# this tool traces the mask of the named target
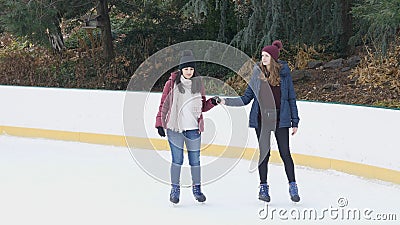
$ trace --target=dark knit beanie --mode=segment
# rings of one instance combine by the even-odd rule
[[[195,68],[195,59],[191,50],[184,50],[182,56],[180,60],[179,67],[180,70],[184,68],[189,67]]]
[[[272,58],[276,61],[278,61],[278,59],[280,51],[283,47],[282,41],[276,40],[271,44],[273,45],[268,45],[264,47],[263,46],[262,52],[266,52],[270,54]]]

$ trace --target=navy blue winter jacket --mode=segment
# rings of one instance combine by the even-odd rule
[[[287,64],[287,63],[283,61],[278,61],[282,66],[280,73],[281,100],[280,113],[280,119],[279,126],[280,128],[287,127],[298,127],[299,120],[298,111],[296,103],[296,96],[293,85],[292,78],[290,74],[290,69]],[[261,72],[260,66],[254,65],[253,71],[251,79],[243,96],[235,98],[226,98],[224,103],[228,106],[242,106],[248,104],[254,99],[251,109],[249,119],[249,127],[258,128],[258,124],[259,104],[257,98],[258,94],[260,90],[260,80],[259,76]]]

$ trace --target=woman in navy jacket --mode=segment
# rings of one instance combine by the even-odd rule
[[[262,59],[260,63],[254,66],[252,76],[248,86],[243,96],[235,98],[230,98],[222,99],[220,103],[229,106],[242,106],[250,103],[254,99],[251,109],[249,119],[249,126],[255,129],[259,143],[260,155],[258,167],[260,183],[259,199],[268,202],[270,201],[269,188],[267,181],[268,163],[270,155],[270,139],[271,131],[274,131],[277,142],[280,155],[284,163],[286,173],[289,183],[289,193],[292,201],[297,202],[300,200],[294,172],[294,164],[290,153],[289,144],[289,128],[292,128],[292,135],[296,134],[299,122],[298,112],[296,102],[296,95],[294,89],[289,67],[286,62],[278,60],[280,50],[282,49],[282,43],[278,40],[269,45],[264,47],[261,52]]]

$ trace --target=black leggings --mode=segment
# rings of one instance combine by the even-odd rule
[[[280,156],[283,161],[287,178],[289,182],[295,182],[294,164],[290,153],[289,144],[289,128],[278,128],[277,124],[275,132],[275,136],[278,146]],[[260,180],[260,184],[267,183],[268,163],[270,155],[270,140],[271,130],[261,129],[260,126],[257,128],[255,128],[259,144],[260,154],[258,169],[259,173]]]

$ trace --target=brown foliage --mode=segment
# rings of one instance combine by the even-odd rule
[[[56,53],[44,48],[21,43],[17,41],[10,35],[5,35],[0,38],[1,43],[0,50],[0,84],[26,86],[56,87],[71,88],[108,89],[125,89],[129,80],[129,74],[125,71],[125,67],[129,66],[129,62],[124,56],[117,56],[114,61],[109,64],[104,63],[104,61],[101,57],[101,48],[94,45],[91,49],[82,42],[82,48],[66,50],[62,54]]]
[[[362,86],[364,91],[378,94],[384,92],[386,97],[375,102],[374,105],[396,107],[400,107],[400,60],[400,37],[395,43],[394,42],[388,52],[387,56],[384,57],[380,54],[375,54],[370,48],[366,47],[366,54],[362,58],[360,63],[352,72],[349,76],[351,79],[355,81],[355,85]]]
[[[236,75],[231,77],[226,80],[226,84],[233,88],[239,95],[242,95],[246,89],[247,87],[247,85],[250,80],[255,62],[253,60],[249,60],[242,66]]]

